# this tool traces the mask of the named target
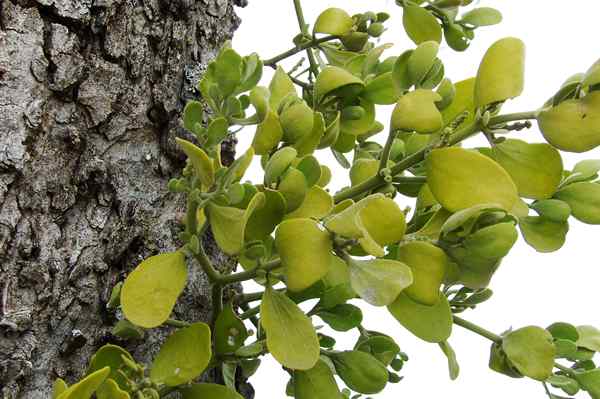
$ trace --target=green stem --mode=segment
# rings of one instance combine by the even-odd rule
[[[263,65],[275,68],[277,63],[285,59],[297,54],[301,52],[318,46],[323,43],[331,41],[337,39],[337,36],[330,35],[318,39],[314,39],[301,45],[288,50],[276,56],[269,59],[263,61]]]
[[[293,0],[296,14],[300,30],[304,35],[308,35],[308,31],[303,12],[300,0]],[[310,66],[311,71],[314,76],[317,76],[319,72],[317,63],[311,48],[307,48],[306,50]]]
[[[250,318],[256,315],[260,312],[260,306],[258,306],[253,308],[252,308],[239,315],[239,318],[243,320]]]
[[[502,115],[491,118],[488,126],[492,126],[514,121],[531,120],[537,119],[539,111],[530,111],[526,112],[515,113]]]
[[[402,184],[423,184],[427,182],[427,178],[424,176],[397,176],[393,178],[393,183]]]
[[[303,88],[304,89],[308,90],[312,89],[312,85],[309,84],[299,79],[292,76],[290,76],[290,78],[294,84],[295,84]]]
[[[213,309],[212,318],[212,325],[214,326],[217,318],[223,309],[223,286],[219,282],[215,282],[212,288],[212,305]]]
[[[485,338],[486,338],[495,343],[502,343],[502,337],[473,323],[454,315],[454,323]]]
[[[281,266],[281,262],[278,258],[274,260],[269,262],[262,266],[257,267],[243,272],[222,276],[220,277],[219,282],[222,285],[226,285],[245,281],[253,279],[257,277],[259,270],[263,270],[266,272],[268,272],[278,268]]]
[[[199,252],[193,256],[200,265],[207,276],[212,283],[218,282],[223,276],[215,269],[205,252],[201,242]]]
[[[553,366],[566,374],[571,377],[577,374],[571,369],[560,364],[555,362]]]
[[[164,322],[164,324],[170,326],[180,328],[182,328],[190,326],[190,323],[187,322],[174,319],[168,319],[168,320]]]
[[[396,137],[397,133],[395,130],[391,130],[387,138],[385,145],[381,154],[380,162],[379,165],[378,172],[381,172],[382,169],[386,168],[389,160],[392,145]]]

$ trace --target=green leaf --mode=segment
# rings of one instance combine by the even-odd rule
[[[297,150],[291,147],[283,147],[271,156],[265,168],[264,181],[266,186],[270,187],[274,184],[276,184],[279,179],[293,162],[297,155]]]
[[[286,201],[282,194],[278,191],[267,189],[263,193],[265,197],[265,201],[263,206],[254,210],[250,216],[246,225],[245,236],[248,241],[255,240],[262,241],[274,231],[276,226],[282,221],[286,211]]]
[[[297,160],[297,165],[295,162],[294,166],[303,173],[306,179],[308,187],[312,187],[317,184],[321,177],[323,169],[316,158],[312,154],[304,157]]]
[[[333,199],[329,193],[318,186],[314,186],[309,189],[300,207],[285,216],[285,219],[302,218],[322,219],[330,213],[333,207]]]
[[[286,210],[288,213],[294,211],[300,207],[306,198],[308,187],[305,175],[300,171],[294,167],[290,167],[285,173],[277,189],[282,193],[286,201]]]
[[[554,339],[561,339],[568,340],[576,343],[579,338],[579,333],[576,327],[568,323],[561,322],[553,323],[553,324],[546,328],[547,331],[550,332]]]
[[[399,96],[394,86],[392,72],[386,72],[376,77],[368,82],[364,90],[361,94],[362,97],[375,104],[386,105],[393,104],[397,101]]]
[[[542,217],[553,222],[560,223],[566,222],[571,214],[571,209],[569,205],[565,202],[560,200],[552,199],[547,200],[537,201],[529,207],[533,209]]]
[[[427,158],[426,165],[428,184],[434,196],[448,211],[455,212],[476,205],[490,203],[497,203],[507,210],[511,210],[518,198],[517,189],[509,174],[499,165],[494,161],[481,154],[456,147],[432,150]]]
[[[555,387],[559,388],[570,395],[576,395],[580,389],[577,381],[573,379],[563,375],[552,375],[545,381]],[[556,395],[554,398],[558,398]]]
[[[600,160],[597,160],[584,160],[577,163],[574,167],[571,173],[567,176],[562,184],[564,187],[568,184],[595,179],[598,177],[598,173],[600,170]]]
[[[374,259],[370,260],[353,260],[349,262],[351,285],[354,291],[366,302],[374,306],[386,306],[393,302],[401,292],[412,284],[413,280],[412,274],[410,268],[401,262],[387,259]]]
[[[125,364],[124,357],[133,361],[133,358],[129,352],[119,346],[108,344],[101,347],[92,357],[85,375],[89,375],[106,367],[110,367],[110,372],[105,382],[97,389],[96,393],[97,399],[113,399],[111,392],[115,391],[114,387],[109,386],[108,382],[111,381],[121,390],[128,390],[127,380],[117,371]]]
[[[420,85],[430,72],[435,65],[439,48],[439,44],[434,41],[428,41],[419,45],[411,54],[407,64],[407,70],[410,81],[416,85]]]
[[[548,144],[531,144],[521,140],[513,139],[508,139],[492,148],[493,158],[508,172],[518,189],[520,196],[535,199],[545,199],[551,197],[557,189],[562,179],[563,165],[561,157],[558,151]]]
[[[179,391],[182,395],[182,399],[243,399],[243,396],[242,396],[233,390],[225,386],[217,384],[207,383],[199,383],[201,384],[196,384],[183,388],[179,389]]]
[[[380,392],[384,388],[388,381],[388,373],[386,367],[379,360],[367,353],[360,351],[345,351],[333,353],[330,356],[338,375],[346,384],[351,389],[356,392],[367,394],[374,394]]]
[[[559,149],[564,151],[580,153],[588,151],[600,145],[600,92],[594,91],[580,99],[571,99],[564,101],[555,107],[545,109],[540,112],[538,116],[539,127],[548,143]]]
[[[339,390],[331,369],[323,360],[319,360],[313,368],[305,371],[296,370],[293,375],[294,391],[294,397],[297,399],[342,399],[343,397]]]
[[[328,8],[318,16],[314,26],[313,33],[321,33],[339,36],[343,36],[349,33],[354,25],[354,21],[345,10],[338,8]]]
[[[269,101],[271,109],[277,111],[281,103],[284,98],[290,95],[297,96],[297,93],[293,82],[285,71],[279,66],[278,66],[272,79],[269,86],[269,90],[271,94]]]
[[[325,222],[325,227],[332,232],[348,238],[356,238],[363,249],[371,255],[382,258],[385,254],[383,247],[401,240],[406,230],[405,215],[396,203],[382,194],[373,194],[338,213]]]
[[[391,128],[396,130],[413,131],[424,134],[437,132],[442,128],[443,122],[442,117],[435,103],[441,100],[439,94],[430,90],[418,89],[418,90],[410,92],[400,98],[397,103],[392,113]]]
[[[517,369],[523,375],[539,381],[545,381],[552,373],[554,364],[555,348],[553,343],[551,334],[542,328],[533,326],[529,326],[508,333],[503,339],[502,344],[502,348],[509,360]]]
[[[319,112],[315,112],[313,115],[313,121],[312,130],[307,134],[302,137],[292,145],[298,150],[298,156],[303,157],[307,155],[311,154],[318,148],[326,129],[325,122],[323,114]]]
[[[525,58],[525,47],[522,41],[518,39],[509,37],[500,40],[494,43],[487,51],[480,65],[475,86],[475,103],[478,107],[482,107],[519,96],[523,92],[524,82]]]
[[[279,363],[288,368],[296,370],[308,370],[314,367],[318,360],[320,351],[318,338],[315,330],[310,320],[295,303],[284,294],[274,290],[269,286],[265,291],[260,308],[261,322],[267,334],[267,346],[270,352]]]
[[[197,127],[202,127],[203,123],[204,109],[201,103],[197,101],[191,101],[186,104],[184,109],[184,113],[183,118],[184,128],[196,134],[201,133]]]
[[[425,9],[415,5],[408,4],[404,6],[403,19],[403,24],[406,32],[412,41],[418,45],[426,41],[432,41],[441,42],[442,36],[442,30],[440,25],[435,17]]]
[[[363,81],[346,70],[342,68],[334,66],[326,66],[319,74],[315,83],[315,93],[316,101],[321,102],[326,96],[338,96],[343,98],[352,97],[356,95],[363,90],[364,86]]]
[[[248,335],[247,329],[245,327],[243,322],[236,314],[233,310],[231,303],[228,303],[223,309],[216,319],[214,329],[215,353],[220,354],[230,353],[234,352],[243,345]]]
[[[262,193],[257,193],[252,198],[246,209],[242,209],[217,205],[210,202],[206,209],[209,217],[211,230],[218,245],[226,254],[233,255],[238,254],[244,247],[246,226],[250,217],[255,210],[263,206],[265,202],[265,195]]]
[[[208,128],[207,133],[207,140],[205,145],[208,147],[211,147],[220,143],[227,137],[229,124],[226,118],[220,117],[219,118],[213,119]]]
[[[283,137],[283,131],[278,117],[276,113],[270,110],[269,110],[266,115],[265,119],[258,125],[252,144],[253,149],[254,148],[257,155],[264,155],[270,153],[271,150],[277,146]]]
[[[209,188],[213,185],[215,173],[213,160],[200,148],[188,141],[176,137],[176,143],[180,146],[187,156],[192,164],[197,175],[204,187]]]
[[[237,86],[241,83],[242,75],[242,57],[230,48],[224,48],[219,54],[216,59],[216,66],[214,69],[214,75],[221,92],[225,97],[233,93]]]
[[[105,367],[105,368],[98,370],[93,373],[88,375],[83,379],[77,383],[71,386],[66,390],[61,393],[58,397],[58,399],[90,399],[94,393],[104,382],[110,373],[110,367]]]
[[[475,114],[474,91],[476,78],[471,78],[456,83],[455,85],[456,93],[454,98],[450,105],[442,111],[442,115],[445,125],[447,125],[460,115],[467,111],[468,115],[463,124],[471,123],[474,119]]]
[[[445,277],[449,261],[443,250],[425,241],[414,241],[398,246],[396,259],[405,264],[411,269],[413,278],[413,283],[404,291],[411,299],[422,304],[431,306],[437,303],[439,299],[439,293],[441,285]]]
[[[133,323],[144,328],[153,328],[160,325],[169,318],[176,301],[186,285],[187,271],[184,254],[180,251],[169,253],[165,253],[148,258],[141,263],[129,274],[124,283],[121,292],[121,301],[122,309],[126,318]]]
[[[286,285],[290,291],[298,292],[309,287],[327,274],[331,260],[332,243],[329,234],[321,229],[317,223],[310,219],[299,218],[287,220],[281,223],[277,229],[275,241],[277,249],[286,272]]]
[[[103,398],[110,399],[130,399],[130,394],[126,391],[121,389],[121,387],[112,379],[107,379],[99,389],[96,393],[96,397],[99,399]],[[101,395],[100,392],[105,392]]]
[[[581,372],[577,372],[575,375],[575,379],[579,384],[581,388],[589,393],[592,399],[600,399],[600,367],[595,369]]]
[[[356,306],[349,304],[341,304],[334,307],[318,311],[317,315],[334,330],[343,332],[348,331],[360,325],[362,321],[362,311]]]
[[[53,386],[52,395],[52,399],[58,399],[61,394],[65,392],[68,388],[68,387],[64,380],[60,378],[58,378],[54,381]]]
[[[310,135],[313,130],[315,117],[312,109],[304,102],[298,102],[284,109],[280,116],[280,121],[283,131],[283,140],[288,143],[296,143],[305,137]]]
[[[381,334],[369,331],[368,333],[368,337],[361,336],[355,347],[355,350],[363,351],[370,354],[386,366],[390,365],[400,352],[400,348],[391,337]]]
[[[415,50],[408,50],[403,53],[397,58],[393,67],[392,74],[393,83],[397,93],[403,94],[406,91],[416,83],[411,78],[408,71],[408,63],[411,57]]]
[[[153,382],[170,386],[177,386],[188,382],[201,375],[208,365],[212,356],[211,347],[211,332],[209,327],[205,323],[199,322],[186,327],[179,329],[168,337],[161,347],[152,364],[150,372],[150,377]]]
[[[352,166],[350,170],[350,174],[351,186],[355,186],[377,175],[379,168],[379,160],[362,158],[355,161]]]
[[[586,325],[581,326],[577,326],[577,330],[579,337],[577,341],[577,345],[595,352],[600,352],[600,330],[592,326]]]
[[[451,334],[453,321],[450,306],[444,294],[440,293],[440,299],[436,305],[432,306],[428,306],[417,303],[408,297],[405,293],[401,293],[398,297],[395,302],[388,306],[388,309],[398,322],[413,334],[419,338],[427,342],[436,343],[446,341]]]
[[[502,22],[502,14],[497,10],[493,8],[487,7],[479,7],[471,10],[463,15],[460,22],[466,23],[475,27],[488,26],[494,25],[498,24]]]
[[[236,89],[236,93],[241,93],[250,90],[256,86],[262,78],[264,65],[260,58],[258,54],[254,53],[243,57],[242,76],[242,80],[241,84]]]
[[[558,250],[564,245],[569,228],[568,222],[557,222],[549,220],[543,217],[528,216],[519,220],[519,226],[522,234],[525,240],[528,244],[539,252],[553,252]]]
[[[448,362],[449,375],[451,380],[455,380],[459,377],[460,368],[456,358],[456,355],[453,349],[447,341],[443,341],[438,344],[447,358]]]
[[[582,182],[569,185],[557,192],[554,197],[569,204],[573,215],[577,219],[588,224],[600,224],[600,184],[585,182]]]
[[[375,122],[375,108],[374,104],[364,98],[360,98],[357,105],[365,111],[361,118],[357,119],[346,119],[342,113],[340,129],[341,129],[341,133],[353,136],[359,136],[368,134],[371,130]]]

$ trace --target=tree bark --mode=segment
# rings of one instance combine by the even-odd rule
[[[178,121],[185,101],[198,95],[194,87],[207,63],[240,23],[229,0],[0,0],[0,390],[3,398],[49,399],[52,381],[59,376],[71,383],[82,376],[92,353],[106,342],[116,342],[130,349],[138,361],[151,361],[169,328],[150,332],[142,343],[119,342],[109,333],[120,315],[105,309],[112,287],[147,256],[177,248],[178,219],[185,207],[181,198],[166,191],[168,180],[180,172],[184,159],[173,143],[176,136],[186,136]],[[211,308],[207,279],[191,265],[188,286],[175,311],[178,318],[185,320],[209,320]],[[236,265],[212,245],[209,253],[223,271]]]

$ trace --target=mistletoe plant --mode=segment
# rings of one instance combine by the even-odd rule
[[[525,48],[518,38],[504,38],[490,46],[474,78],[454,83],[446,77],[438,51],[442,37],[453,50],[465,51],[478,28],[500,22],[500,12],[487,7],[464,10],[471,0],[396,1],[403,10],[403,26],[417,47],[383,59],[389,44],[375,45],[390,15],[370,12],[352,16],[337,7],[322,12],[309,32],[298,0],[294,2],[300,29],[292,49],[266,61],[253,54],[243,57],[226,44],[198,83],[203,101],[186,105],[183,123],[195,141],[177,140],[189,159],[181,177],[171,181],[168,189],[188,197],[179,251],[152,256],[138,265],[114,291],[108,307],[121,309],[124,317],[112,332],[123,339],[141,338],[145,330],[167,325],[175,328],[149,366],[138,363],[124,348],[107,344],[92,357],[85,379],[69,387],[60,379],[55,382],[54,399],[161,398],[177,391],[185,399],[240,398],[235,381],[252,376],[264,355],[271,354],[290,376],[287,394],[298,399],[356,398],[381,392],[388,383],[398,383],[406,356],[390,336],[362,324],[361,308],[347,302],[360,299],[371,306],[386,307],[399,324],[422,340],[438,345],[447,357],[452,380],[460,371],[449,339],[455,324],[491,341],[489,368],[512,377],[527,377],[541,382],[549,398],[558,398],[557,390],[572,396],[584,390],[593,398],[600,398],[600,372],[592,358],[600,349],[600,330],[558,322],[547,327],[527,326],[498,335],[457,316],[490,298],[489,282],[520,234],[538,252],[556,251],[564,244],[571,217],[588,224],[600,224],[600,160],[583,160],[571,170],[564,170],[559,151],[584,152],[600,146],[600,62],[566,80],[539,110],[502,114],[502,105],[523,91]],[[211,283],[214,317],[210,324],[170,319],[173,308],[186,283],[188,260],[202,268]],[[221,144],[230,134],[254,125],[252,146],[229,166],[220,159]],[[236,257],[243,271],[221,274],[206,256],[202,238],[209,230],[223,253]],[[326,189],[333,172],[318,160],[319,150],[329,150],[349,173],[350,186],[333,194]],[[340,333],[357,329],[361,335],[353,348],[337,348],[334,338],[319,332],[319,322]],[[261,292],[235,294],[224,304],[224,288],[251,279],[265,287]],[[377,105],[395,105],[383,147],[372,139],[386,129],[376,118]],[[263,182],[241,181],[254,156],[260,156],[264,174]],[[531,128],[535,120],[548,143],[528,143],[520,131]],[[203,372],[214,369],[223,375],[224,385],[197,382]],[[462,143],[481,132],[489,146],[465,149]],[[306,56],[291,70],[285,71],[278,63],[305,52]],[[265,66],[276,70],[268,87],[258,86]],[[298,305],[309,300],[316,304],[306,313]],[[399,207],[415,197],[413,211]]]

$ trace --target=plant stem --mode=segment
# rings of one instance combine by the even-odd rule
[[[301,45],[288,50],[276,56],[269,59],[263,61],[263,64],[272,68],[276,68],[276,64],[281,61],[292,56],[297,54],[303,51],[319,46],[320,44],[334,40],[338,37],[330,35],[318,39],[314,39]]]
[[[212,325],[214,326],[217,318],[223,309],[223,287],[221,283],[217,282],[216,281],[212,287],[212,305],[213,309],[212,318]]]
[[[427,182],[427,180],[426,176],[397,176],[393,178],[393,183],[402,184],[423,184]]]
[[[388,135],[385,145],[381,154],[381,157],[379,165],[378,172],[381,172],[382,169],[386,168],[389,160],[391,149],[393,142],[396,137],[397,133],[395,130],[391,130]]]
[[[224,285],[241,282],[249,280],[256,278],[259,270],[263,270],[267,272],[271,271],[280,267],[281,263],[280,259],[275,259],[261,266],[243,272],[222,276],[219,279],[219,284]]]
[[[303,12],[300,0],[293,0],[296,14],[300,30],[304,35],[308,35],[308,31]],[[317,63],[311,48],[307,48],[306,50],[310,66],[311,71],[314,76],[317,76],[319,72]]]
[[[536,119],[540,111],[530,111],[526,112],[515,113],[502,115],[491,118],[490,121],[489,126],[492,126],[509,122],[515,121],[530,120]]]
[[[218,281],[223,277],[214,267],[205,252],[202,243],[201,244],[199,249],[199,253],[195,254],[194,253],[194,257],[200,265],[205,273],[209,279],[212,284]]]
[[[434,148],[444,145],[452,146],[468,138],[481,131],[482,127],[479,121],[474,121],[451,135],[447,143],[442,140],[417,152],[395,164],[391,169],[391,175],[395,176],[400,174],[411,167],[424,160],[425,156]],[[379,175],[376,175],[356,186],[340,191],[333,197],[336,204],[346,199],[350,199],[362,194],[380,187],[385,184],[383,177]],[[538,111],[525,112],[501,115],[491,118],[488,126],[492,126],[514,121],[533,119],[537,117]]]
[[[453,317],[454,323],[460,326],[481,336],[490,340],[495,343],[502,343],[502,337],[473,323],[454,315]]]
[[[566,374],[570,376],[574,376],[576,373],[571,369],[560,364],[555,362],[553,366]]]
[[[239,318],[243,320],[250,318],[256,315],[260,312],[260,306],[258,306],[253,308],[252,308],[239,315]]]
[[[164,324],[170,326],[180,328],[182,328],[190,326],[190,323],[187,322],[174,319],[168,319],[168,320],[164,322]]]

